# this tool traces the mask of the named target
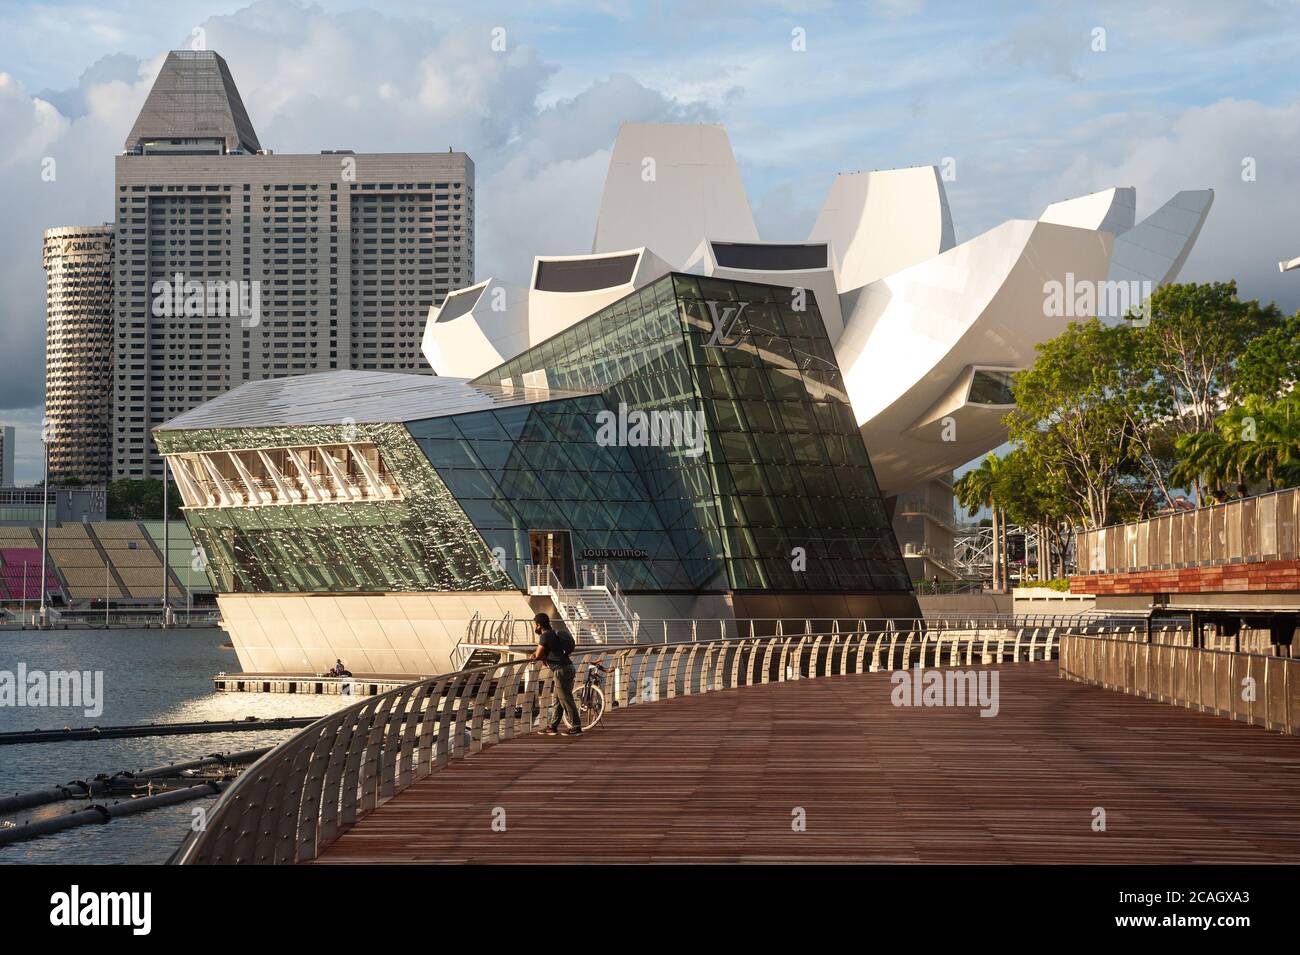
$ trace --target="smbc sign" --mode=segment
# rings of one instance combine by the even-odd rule
[[[109,239],[69,239],[64,242],[61,249],[61,255],[65,258],[73,257],[105,255],[109,252],[110,246]]]

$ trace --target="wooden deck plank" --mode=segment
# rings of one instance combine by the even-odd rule
[[[981,718],[976,708],[901,708],[891,705],[889,673],[834,677],[680,698],[609,714],[603,726],[579,739],[530,736],[511,740],[434,773],[360,821],[322,854],[319,863],[731,862],[1300,862],[1300,740],[1183,709],[1060,680],[1051,663],[1001,667],[1001,709],[995,718]],[[1092,831],[1093,807],[1106,809],[1107,832]],[[492,830],[494,808],[505,810],[506,832]],[[791,828],[796,806],[806,812],[807,830]]]

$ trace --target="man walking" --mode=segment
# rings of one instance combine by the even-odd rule
[[[560,735],[559,725],[562,715],[567,715],[573,728],[564,735],[580,735],[582,731],[579,713],[572,693],[577,671],[570,657],[576,644],[573,637],[566,630],[553,630],[547,613],[538,613],[534,619],[534,631],[538,639],[538,645],[531,659],[544,663],[553,672],[553,713],[550,724],[542,733],[549,736]]]

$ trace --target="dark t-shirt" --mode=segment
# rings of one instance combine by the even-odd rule
[[[539,636],[539,644],[543,649],[543,660],[550,668],[558,668],[571,665],[569,654],[566,650],[567,642],[553,629],[546,629]]]

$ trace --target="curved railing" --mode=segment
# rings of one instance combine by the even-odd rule
[[[855,633],[932,630],[994,631],[1037,628],[1080,629],[1145,628],[1146,616],[1136,614],[1103,615],[1089,613],[1072,615],[1056,614],[951,614],[917,618],[748,618],[702,620],[697,618],[634,618],[632,643],[643,645],[702,642],[723,639],[751,639],[821,633],[843,635]],[[479,620],[476,615],[462,643],[475,643],[475,635],[491,633],[493,637],[479,642],[523,645],[535,643],[532,618],[496,618]],[[605,633],[603,643],[619,644]]]
[[[516,661],[436,676],[362,701],[314,723],[258,760],[219,798],[201,832],[192,832],[171,860],[176,863],[290,863],[310,860],[364,815],[448,762],[479,752],[486,746],[537,730],[550,696],[552,674],[531,661]],[[1040,627],[979,634],[920,630],[775,636],[581,651],[578,660],[595,655],[612,671],[605,688],[611,709],[751,685],[920,666],[989,665],[1056,658],[1061,630]]]

